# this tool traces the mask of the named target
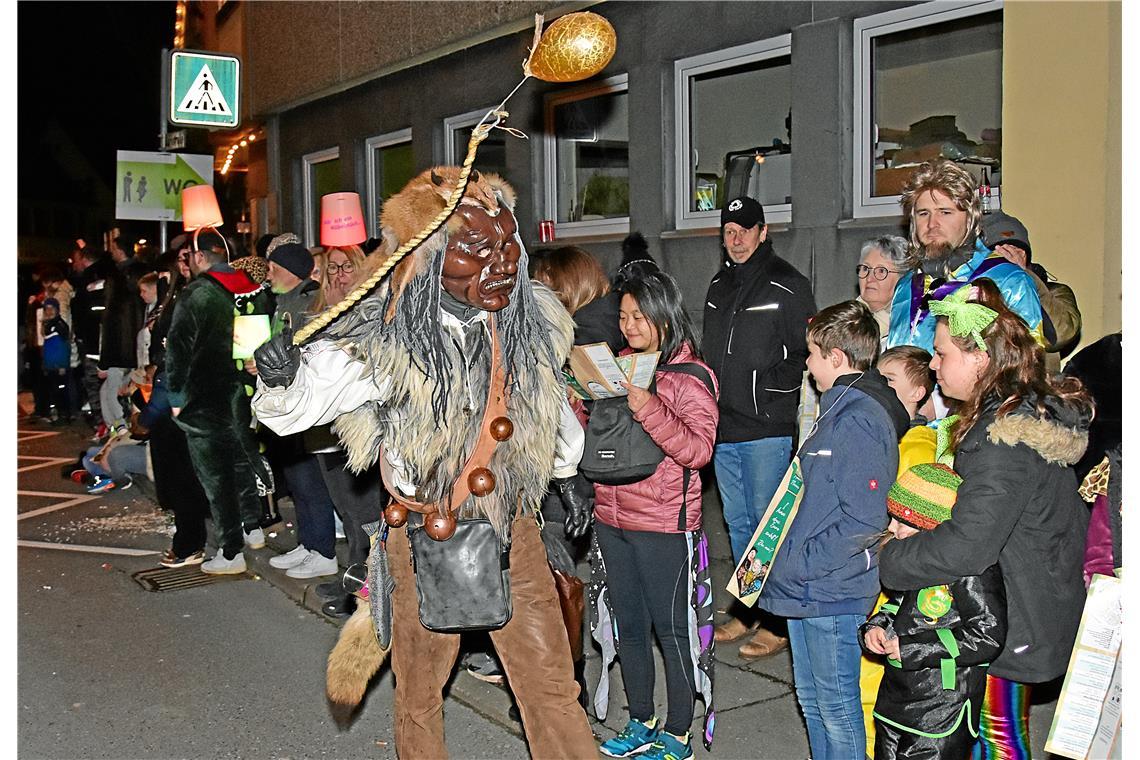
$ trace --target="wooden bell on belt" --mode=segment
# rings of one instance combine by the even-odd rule
[[[428,536],[437,541],[444,541],[450,538],[455,533],[457,526],[455,518],[449,513],[442,513],[438,511],[424,517],[424,529]]]
[[[392,501],[383,513],[385,521],[389,526],[396,528],[402,527],[407,522],[408,514],[408,508],[396,501]]]

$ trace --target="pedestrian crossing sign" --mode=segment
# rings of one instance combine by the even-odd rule
[[[240,60],[234,56],[196,51],[176,50],[171,53],[169,71],[169,119],[172,123],[202,127],[235,128],[240,124]]]

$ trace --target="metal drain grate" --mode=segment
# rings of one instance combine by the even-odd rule
[[[135,580],[145,589],[153,592],[172,591],[203,586],[226,581],[249,579],[253,577],[246,573],[227,575],[211,575],[202,572],[199,565],[177,568],[165,568],[161,567],[135,572],[131,577]]]

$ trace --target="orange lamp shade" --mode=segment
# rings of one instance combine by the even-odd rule
[[[181,193],[184,231],[193,231],[203,227],[220,227],[224,222],[212,185],[193,185],[184,188]]]
[[[340,247],[360,244],[368,238],[363,216],[360,195],[354,192],[339,192],[321,196],[321,209],[320,244],[326,247]]]

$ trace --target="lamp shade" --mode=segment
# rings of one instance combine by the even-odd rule
[[[354,192],[339,192],[321,196],[321,209],[320,244],[327,247],[339,247],[359,244],[368,239],[359,194]]]
[[[183,189],[181,193],[184,231],[193,231],[203,227],[220,227],[224,222],[212,185],[192,185]]]

